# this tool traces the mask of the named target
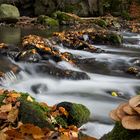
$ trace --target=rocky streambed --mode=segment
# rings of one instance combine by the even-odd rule
[[[126,30],[112,31],[93,28],[71,31],[58,32],[51,34],[51,38],[49,32],[45,30],[26,29],[7,27],[0,27],[2,35],[0,39],[2,43],[0,45],[0,85],[2,88],[15,90],[19,91],[28,92],[39,101],[44,101],[51,105],[55,104],[62,101],[66,101],[80,103],[88,107],[91,113],[89,122],[82,127],[84,133],[99,138],[110,131],[113,127],[113,123],[108,115],[110,111],[116,107],[120,103],[127,100],[132,96],[138,94],[140,90],[140,35],[137,33],[131,33]]]

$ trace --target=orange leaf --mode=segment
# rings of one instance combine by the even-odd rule
[[[17,93],[9,93],[8,96],[10,97],[17,98],[21,97],[21,94]]]
[[[41,128],[38,127],[31,124],[25,124],[21,126],[20,129],[23,134],[27,134],[32,135],[34,139],[40,139],[44,137],[44,135],[41,129]]]

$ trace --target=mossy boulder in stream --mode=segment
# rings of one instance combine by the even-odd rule
[[[129,130],[124,128],[121,124],[122,123],[117,122],[115,125],[115,126],[112,131],[102,137],[100,140],[140,140],[140,131],[138,130]]]
[[[121,44],[123,42],[123,38],[120,34],[114,33],[110,33],[108,36],[108,40],[113,44]]]
[[[56,12],[52,14],[52,17],[59,21],[60,24],[72,24],[76,22],[79,22],[80,20],[80,19],[77,15],[64,12],[58,11],[56,11]]]
[[[46,114],[47,114],[47,111],[50,111],[46,108],[43,109],[37,102],[32,102],[22,99],[21,99],[19,100],[21,104],[19,110],[19,117],[21,121],[25,124],[28,123],[36,125],[42,128],[45,127],[49,127],[47,128],[53,129],[53,125],[48,121],[48,118]]]
[[[12,5],[6,4],[1,4],[0,7],[0,21],[1,21],[16,22],[20,16],[20,14],[18,8]]]
[[[98,25],[102,27],[107,27],[108,24],[107,21],[103,20],[104,19],[99,19],[97,22]],[[96,23],[96,22],[95,21],[95,23]]]
[[[67,110],[69,114],[67,119],[65,118],[69,126],[70,125],[74,125],[78,127],[79,127],[81,126],[89,120],[90,112],[84,105],[80,104],[73,103],[67,102],[63,102],[61,103],[60,103],[56,106],[58,107],[62,107],[66,109],[66,112]]]
[[[58,20],[56,20],[50,17],[44,15],[40,15],[37,19],[37,22],[46,26],[59,26],[59,24]]]

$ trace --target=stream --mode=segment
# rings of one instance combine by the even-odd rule
[[[85,104],[90,110],[91,114],[90,121],[82,127],[84,133],[99,138],[104,134],[109,132],[113,127],[113,123],[108,114],[113,109],[117,107],[120,103],[128,100],[132,96],[136,95],[140,88],[140,78],[127,74],[123,74],[121,70],[130,65],[135,63],[140,66],[140,34],[130,33],[126,31],[121,32],[124,38],[123,47],[118,46],[102,45],[95,45],[96,47],[104,49],[106,51],[103,53],[92,53],[80,50],[74,50],[68,49],[61,45],[57,46],[61,52],[69,52],[78,57],[82,60],[87,59],[89,60],[89,63],[85,63],[81,66],[77,67],[63,61],[56,64],[60,68],[86,72],[90,78],[90,80],[73,80],[61,79],[61,80],[50,77],[46,75],[39,75],[34,69],[31,64],[25,63],[14,63],[11,59],[4,61],[8,58],[0,58],[0,68],[3,68],[11,62],[16,64],[20,66],[23,70],[17,75],[9,73],[9,77],[4,79],[1,87],[8,89],[13,89],[18,91],[29,92],[33,96],[39,101],[47,102],[50,105],[52,105],[62,101],[68,101]],[[18,44],[23,36],[31,34],[34,34],[46,37],[50,36],[53,31],[50,29],[49,31],[33,29],[26,29],[7,27],[0,27],[0,42],[11,44]],[[119,93],[119,96],[113,96],[110,94],[114,91]],[[33,91],[33,87],[39,84],[39,88]],[[55,29],[55,31],[60,31],[64,29]]]

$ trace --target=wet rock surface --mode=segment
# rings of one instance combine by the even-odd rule
[[[98,52],[98,49],[93,46],[93,44],[109,44],[120,45],[122,42],[123,41],[122,36],[116,33],[110,32],[106,30],[97,30],[93,28],[90,28],[92,29],[88,29],[79,31],[72,31],[68,32],[56,33],[53,35],[55,36],[58,43],[61,43],[66,47],[73,49],[79,50],[83,50],[93,52]]]
[[[81,80],[85,80],[90,79],[88,75],[84,72],[69,70],[59,68],[54,65],[50,63],[45,63],[47,64],[40,64],[35,67],[36,72],[41,74],[44,75],[44,74],[56,77],[56,78],[63,79],[65,78],[66,79]]]
[[[41,83],[34,85],[31,87],[31,90],[36,94],[40,94],[44,92],[45,90],[45,93],[48,89],[46,85],[44,84],[39,84]]]
[[[0,70],[4,72],[6,72],[12,70],[14,71],[12,72],[16,72],[14,73],[19,72],[19,68],[20,69],[17,65],[10,61],[7,57],[0,55],[0,59],[1,57],[0,61],[0,65],[4,66],[2,67],[0,67]],[[5,65],[6,64],[8,65]]]

